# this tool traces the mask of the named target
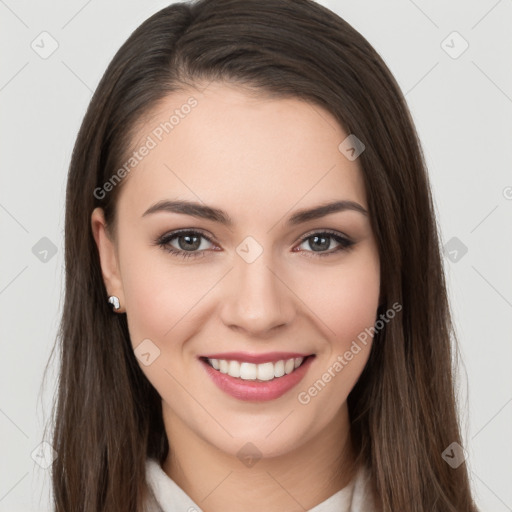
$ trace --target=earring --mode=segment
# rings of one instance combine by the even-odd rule
[[[110,296],[108,299],[108,303],[112,305],[114,310],[116,310],[120,309],[120,305],[119,298],[116,296]]]

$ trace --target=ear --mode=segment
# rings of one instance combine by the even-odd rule
[[[108,295],[113,295],[118,297],[120,302],[120,309],[114,311],[117,313],[125,313],[124,304],[124,296],[121,277],[119,269],[119,264],[116,247],[108,232],[102,208],[96,207],[91,215],[91,226],[93,234],[98,250],[103,278]],[[108,297],[104,299],[107,301]]]

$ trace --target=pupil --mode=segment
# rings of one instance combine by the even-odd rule
[[[179,244],[181,249],[186,250],[192,250],[197,249],[200,245],[199,238],[201,238],[197,236],[183,235],[179,238]],[[186,240],[185,244],[184,244],[180,241],[184,239]],[[192,240],[195,239],[195,242],[191,242],[190,240]]]
[[[313,242],[310,242],[310,246],[314,251],[318,251],[324,249],[328,249],[329,245],[329,237],[316,235],[314,236],[313,237]],[[320,240],[324,241],[318,245],[320,245],[320,249],[315,249],[313,245],[311,244],[316,244]]]

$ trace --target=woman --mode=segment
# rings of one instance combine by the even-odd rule
[[[385,64],[368,42],[336,14],[308,0],[204,0],[170,5],[142,23],[116,54],[95,92],[78,135],[69,172],[66,205],[66,294],[60,336],[62,360],[53,444],[59,456],[52,466],[56,511],[202,510],[207,511],[474,511],[465,464],[447,464],[442,452],[461,443],[455,404],[451,364],[451,324],[432,199],[420,145],[404,98]]]

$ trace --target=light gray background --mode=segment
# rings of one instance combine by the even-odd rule
[[[465,244],[467,252],[445,257],[451,299],[463,361],[459,383],[465,442],[476,498],[483,511],[512,511],[512,371],[512,226],[511,117],[512,111],[511,34],[512,2],[508,0],[429,2],[424,0],[358,1],[333,0],[321,2],[340,14],[372,43],[394,74],[406,96],[419,132],[430,173],[443,244]],[[41,442],[55,381],[54,366],[46,386],[41,388],[42,376],[58,328],[63,282],[63,232],[65,180],[74,140],[92,93],[109,61],[126,38],[142,21],[169,2],[136,0],[124,1],[75,0],[47,2],[0,0],[2,63],[0,74],[2,184],[0,191],[1,250],[0,255],[1,374],[0,399],[0,511],[49,511],[49,469],[40,468],[31,455]],[[31,250],[45,236],[55,245],[57,253],[43,262]],[[46,30],[58,44],[57,50],[45,60],[30,47],[33,41],[48,51],[51,41],[40,33]],[[470,46],[457,58],[451,57],[461,49],[462,41],[447,36],[456,30]],[[43,457],[35,460],[48,460],[48,451]]]

